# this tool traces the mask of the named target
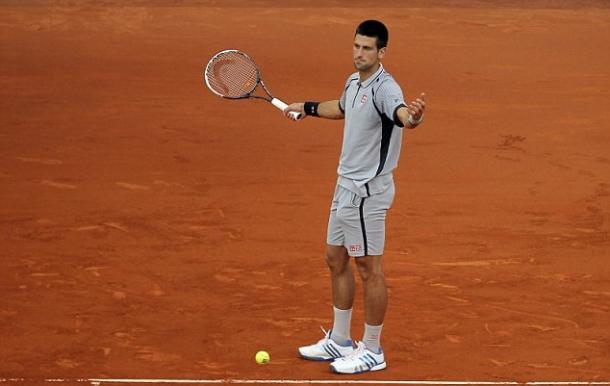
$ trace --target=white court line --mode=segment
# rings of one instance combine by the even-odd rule
[[[532,381],[528,382],[506,381],[429,381],[401,380],[332,380],[266,379],[178,379],[113,379],[97,378],[75,379],[50,379],[38,380],[22,378],[0,378],[0,383],[11,382],[22,382],[33,381],[53,383],[69,382],[72,383],[89,383],[95,386],[105,384],[119,383],[130,384],[189,384],[193,385],[200,384],[355,384],[420,385],[459,386],[497,386],[512,385],[535,386],[610,385],[610,381]]]
[[[572,382],[568,381],[562,382],[543,382],[539,381],[535,382],[497,381],[421,381],[399,380],[306,380],[270,379],[266,380],[230,379],[190,380],[152,379],[87,379],[94,384],[111,383],[170,383],[193,384],[288,384],[373,384],[408,385],[421,385],[458,386],[466,385],[469,386],[482,386],[487,385],[492,386],[513,385],[536,386],[556,385],[560,386],[581,385],[610,385],[610,382],[588,382],[576,381]]]

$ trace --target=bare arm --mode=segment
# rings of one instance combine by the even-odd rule
[[[425,100],[425,94],[423,93],[414,101],[410,102],[407,106],[402,107],[397,110],[396,114],[405,127],[412,129],[418,126],[422,122],[424,113],[426,107]]]
[[[339,100],[332,100],[319,103],[317,109],[318,116],[322,118],[331,119],[343,119],[344,115],[339,106]],[[284,114],[290,119],[289,113],[292,112],[302,113],[302,120],[307,116],[304,107],[304,103],[295,103],[291,104],[284,110]]]

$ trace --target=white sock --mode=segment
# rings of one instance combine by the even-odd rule
[[[383,325],[376,326],[372,326],[365,323],[365,330],[363,338],[363,342],[368,349],[376,353],[380,353],[380,338]]]
[[[330,338],[338,344],[341,345],[347,345],[351,337],[350,333],[351,323],[352,309],[343,310],[334,307],[334,322]]]

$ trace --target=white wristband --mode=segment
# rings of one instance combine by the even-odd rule
[[[413,116],[410,114],[409,113],[408,120],[409,124],[413,126],[417,126],[418,125],[422,122],[424,117],[423,114],[421,116],[419,120],[415,121],[413,120]]]

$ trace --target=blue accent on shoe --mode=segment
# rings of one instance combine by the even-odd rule
[[[324,345],[322,346],[325,351],[332,357],[330,358],[334,358],[336,354],[334,353],[328,345]]]
[[[369,357],[365,356],[362,356],[360,359],[369,369],[373,367],[374,366],[371,362]]]
[[[329,349],[333,352],[335,357],[338,358],[342,356],[338,349],[334,347],[330,344],[328,344]]]
[[[370,359],[372,361],[373,365],[374,366],[378,364],[376,360],[371,354],[368,353],[364,356]]]
[[[328,334],[328,339],[332,340],[334,343],[342,347],[348,347],[353,346],[353,343],[351,339],[349,339],[341,343],[338,341],[332,338],[332,330],[330,330]]]

